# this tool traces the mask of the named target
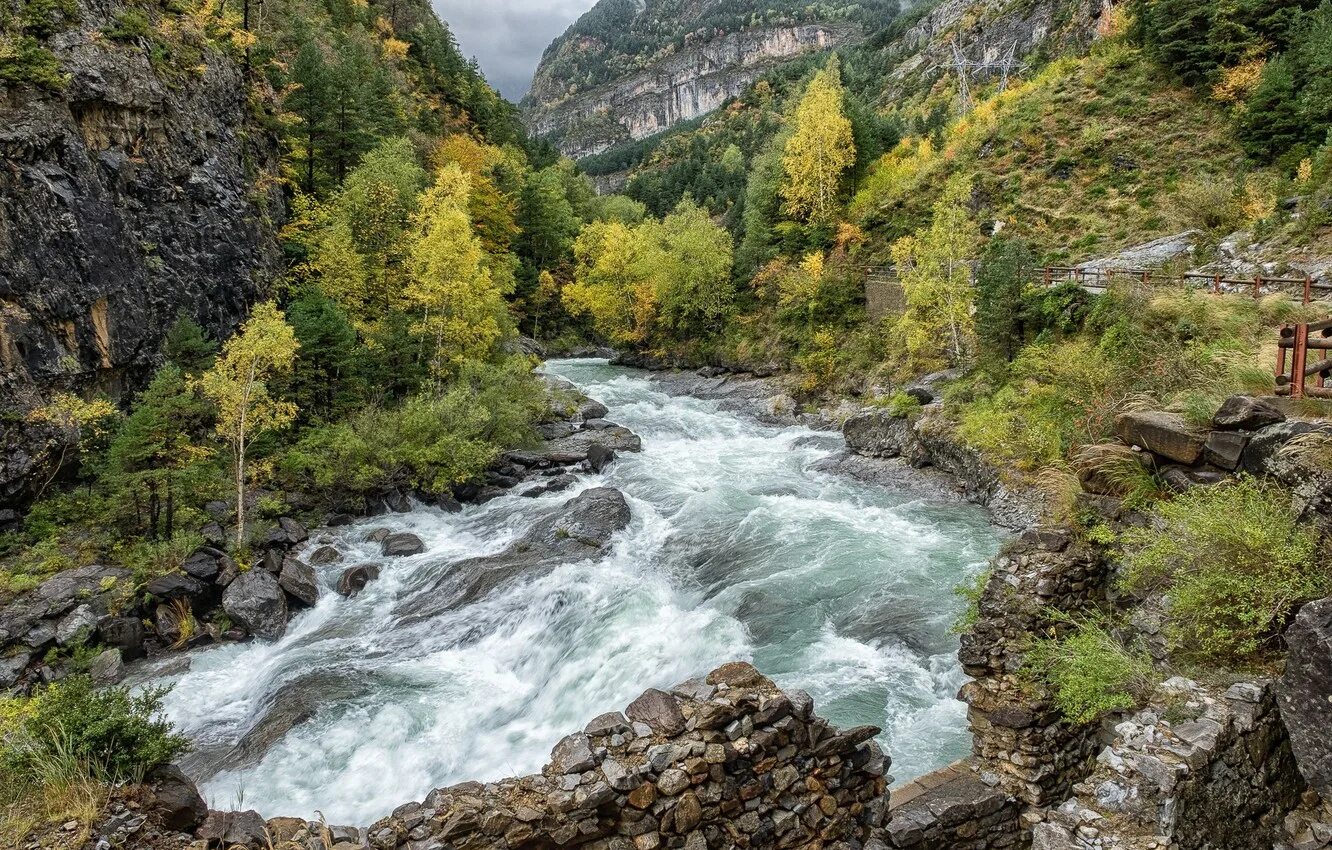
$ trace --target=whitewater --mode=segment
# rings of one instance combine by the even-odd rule
[[[838,725],[876,724],[898,783],[965,756],[969,748],[952,625],[963,607],[953,588],[981,571],[1001,539],[981,509],[923,493],[868,484],[812,469],[843,446],[840,435],[763,425],[704,400],[667,394],[645,374],[593,360],[565,360],[543,367],[609,407],[608,418],[642,436],[643,452],[623,455],[602,474],[580,476],[577,488],[532,499],[512,493],[453,515],[427,506],[313,534],[343,551],[343,561],[319,568],[319,604],[293,618],[284,638],[198,650],[186,671],[155,680],[173,686],[165,701],[168,716],[196,745],[187,765],[213,809],[254,808],[266,817],[323,815],[330,823],[367,824],[436,787],[540,771],[556,741],[602,712],[621,709],[647,687],[668,687],[731,660],[750,660],[782,686],[810,692],[819,713]],[[599,486],[617,487],[628,499],[633,518],[606,556],[511,584],[461,609],[422,621],[406,622],[393,613],[424,597],[452,562],[495,552],[582,489]],[[267,750],[237,759],[237,742],[277,705],[297,719]],[[427,551],[408,558],[384,559],[366,534],[381,527],[420,535]],[[341,570],[367,560],[382,563],[382,575],[352,600],[332,592]]]

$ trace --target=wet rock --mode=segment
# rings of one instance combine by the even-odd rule
[[[288,613],[285,593],[274,576],[265,570],[252,569],[243,573],[229,585],[223,595],[223,608],[231,619],[251,634],[262,639],[277,640],[285,631]]]
[[[1285,634],[1288,653],[1285,672],[1277,684],[1278,702],[1300,772],[1311,787],[1326,799],[1332,799],[1332,737],[1327,733],[1332,691],[1332,596],[1303,606]]]
[[[205,546],[197,549],[182,563],[181,568],[184,573],[202,582],[214,582],[222,570],[224,561],[229,560],[228,556],[221,550],[210,546]]]
[[[627,526],[630,518],[628,505],[621,493],[611,488],[596,488],[587,490],[565,503],[557,513],[537,521],[527,532],[498,554],[463,560],[451,566],[436,584],[433,593],[420,595],[399,607],[395,614],[414,619],[429,617],[474,602],[520,576],[532,578],[545,574],[558,565],[592,557],[606,550],[613,535]]]
[[[222,525],[215,521],[210,521],[200,528],[200,534],[203,538],[206,544],[218,549],[222,549],[226,546],[227,540],[227,535],[225,530]]]
[[[293,557],[287,557],[278,576],[278,584],[291,597],[307,607],[313,607],[318,601],[318,584],[314,569],[309,565]]]
[[[166,600],[189,599],[201,596],[205,593],[207,586],[192,576],[181,574],[169,574],[151,580],[145,587],[145,592],[158,599]]]
[[[328,545],[320,546],[320,547],[310,554],[308,561],[311,565],[321,566],[331,564],[341,560],[342,556],[340,552],[334,546]]]
[[[412,509],[411,501],[408,495],[401,491],[395,491],[385,496],[385,501],[390,511],[398,513],[409,513]]]
[[[671,695],[656,689],[648,689],[627,707],[626,713],[630,720],[644,723],[655,731],[668,735],[675,735],[684,730],[685,721],[677,700]]]
[[[371,581],[378,578],[380,573],[380,568],[377,564],[367,563],[346,569],[338,580],[337,592],[344,597],[353,598]]]
[[[276,528],[272,529],[260,539],[259,547],[268,547],[291,548],[305,541],[308,537],[308,532],[300,523],[289,517],[280,517]]]
[[[589,399],[580,405],[576,415],[584,421],[594,419],[601,419],[608,415],[609,411],[605,405],[595,400]]]
[[[1194,465],[1201,460],[1207,434],[1190,425],[1179,415],[1161,411],[1134,411],[1118,415],[1115,421],[1115,433],[1125,442],[1142,448],[1156,455],[1187,466]]]
[[[381,543],[387,539],[392,532],[389,528],[383,527],[377,527],[367,533],[365,539],[370,542],[377,542]]]
[[[591,446],[588,450],[587,461],[588,466],[593,472],[600,473],[610,465],[616,459],[616,454],[614,450],[606,446],[599,444]]]
[[[917,436],[913,422],[910,418],[892,416],[885,410],[873,409],[860,412],[847,419],[843,426],[843,435],[847,445],[854,453],[867,457],[886,458],[901,457],[913,466],[924,465],[928,460],[928,452]]]
[[[156,812],[163,826],[173,831],[189,833],[205,821],[208,815],[208,809],[195,784],[174,763],[157,767],[148,775],[145,784],[152,797],[146,806]]]
[[[256,811],[248,810],[241,812],[229,812],[209,811],[203,823],[196,833],[197,837],[207,843],[209,847],[219,847],[230,848],[236,845],[254,850],[260,850],[267,847],[268,841],[264,820]]]
[[[641,439],[629,429],[616,425],[596,430],[582,430],[546,442],[542,448],[535,450],[535,454],[555,465],[569,465],[588,460],[591,449],[596,446],[616,452],[641,452]]]
[[[1276,406],[1266,399],[1244,396],[1232,396],[1225,400],[1213,418],[1213,425],[1216,429],[1226,431],[1243,430],[1252,431],[1285,421],[1286,417]]]
[[[381,550],[383,555],[387,557],[399,557],[416,555],[425,551],[425,546],[419,537],[414,534],[406,532],[399,532],[388,536],[383,540]]]
[[[141,657],[145,654],[143,646],[146,634],[142,621],[136,617],[107,617],[100,621],[98,627],[98,637],[102,644],[119,649],[124,660],[131,661]]]
[[[124,666],[119,649],[112,648],[105,650],[96,657],[89,668],[89,675],[96,684],[105,686],[114,684],[120,681],[124,674]]]

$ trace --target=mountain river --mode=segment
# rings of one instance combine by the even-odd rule
[[[783,686],[811,693],[818,712],[838,725],[878,724],[899,783],[945,764],[969,750],[964,707],[954,697],[963,680],[950,627],[963,607],[952,588],[981,570],[1001,539],[981,509],[816,471],[811,466],[842,448],[840,435],[762,425],[704,400],[668,395],[643,374],[594,360],[567,360],[544,366],[609,407],[609,418],[642,436],[643,452],[624,455],[601,475],[582,475],[576,488],[531,499],[513,493],[453,515],[428,507],[317,532],[344,552],[344,561],[320,569],[319,605],[295,616],[280,641],[226,645],[193,653],[189,670],[157,679],[173,687],[165,702],[169,716],[197,747],[187,764],[213,808],[255,808],[265,816],[323,814],[330,823],[367,824],[436,787],[539,771],[555,742],[602,712],[622,708],[648,686],[667,687],[730,660],[748,659]],[[497,552],[541,515],[556,509],[584,487],[615,486],[628,498],[633,518],[602,560],[565,565],[539,578],[515,582],[458,611],[407,624],[392,614],[460,558]],[[236,759],[236,743],[276,705],[300,719],[265,749]],[[425,554],[384,560],[365,532],[376,527],[413,531],[427,544]],[[342,568],[368,560],[382,560],[383,575],[352,600],[332,591]]]

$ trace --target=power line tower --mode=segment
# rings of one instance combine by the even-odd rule
[[[992,76],[997,73],[1000,75],[999,94],[1006,90],[1011,75],[1025,70],[1027,66],[1018,64],[1016,57],[1017,41],[1010,43],[1002,58],[997,61],[972,61],[963,53],[955,38],[950,44],[953,56],[952,64],[958,79],[961,111],[964,115],[974,107],[971,91],[971,79],[973,74]]]

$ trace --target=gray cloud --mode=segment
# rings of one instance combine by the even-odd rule
[[[516,101],[526,93],[534,70],[545,47],[593,4],[596,0],[433,0],[435,10],[448,24],[458,41],[465,56],[476,56],[488,80],[508,98]]]

